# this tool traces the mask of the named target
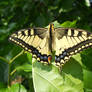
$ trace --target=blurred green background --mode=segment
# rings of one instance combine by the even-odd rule
[[[89,49],[82,52],[73,57],[70,61],[71,63],[66,63],[63,69],[63,73],[61,74],[55,66],[51,65],[49,67],[41,64],[35,63],[32,66],[32,56],[28,53],[21,54],[21,48],[16,45],[9,42],[8,38],[11,34],[12,33],[16,31],[24,28],[37,27],[44,27],[48,26],[49,23],[53,22],[57,28],[58,25],[62,27],[70,27],[83,29],[92,32],[92,5],[91,0],[0,0],[0,92],[51,92],[92,92],[92,49]],[[14,58],[18,55],[19,55],[19,57],[15,59]],[[39,75],[41,76],[39,78],[38,74]],[[48,84],[47,82],[46,80],[48,80]],[[53,87],[51,86],[53,83]],[[18,54],[20,53],[21,55]],[[43,79],[40,78],[42,77]]]

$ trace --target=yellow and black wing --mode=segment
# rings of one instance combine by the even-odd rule
[[[80,52],[81,51],[90,47],[92,47],[92,33],[88,32],[84,30],[71,28],[57,28],[55,29],[56,43],[56,47],[55,51],[56,51],[55,61],[57,65],[60,65],[64,64],[67,60],[69,60],[70,57],[75,54]]]
[[[47,34],[48,36],[48,29],[46,28],[32,28],[34,29],[29,28],[27,29],[23,29],[16,32],[12,34],[9,38],[9,40],[17,44],[23,48],[27,51],[28,51],[33,54],[34,57],[37,58],[38,61],[41,61],[45,63],[49,63],[48,60],[49,56],[50,56],[49,52],[48,43]]]

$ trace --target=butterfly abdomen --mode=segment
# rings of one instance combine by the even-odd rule
[[[56,47],[56,39],[54,27],[54,24],[50,24],[48,29],[49,31],[49,45],[51,52],[51,53],[57,49],[55,49]]]

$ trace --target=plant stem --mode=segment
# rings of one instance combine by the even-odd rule
[[[23,54],[24,50],[21,51],[21,52],[11,59],[9,63],[11,64],[14,60]]]
[[[10,73],[11,77],[16,71],[16,69],[15,69]]]
[[[0,59],[7,63],[8,63],[8,60],[3,57],[0,56]]]
[[[11,65],[9,63],[8,74],[8,87],[10,87],[10,67]]]
[[[11,63],[17,58],[23,54],[24,50],[22,50],[22,51],[10,60],[8,64],[9,64],[8,75],[8,87],[10,87],[11,83],[10,85],[11,81],[11,74],[13,74],[16,70],[12,72],[11,71]],[[11,73],[10,74],[10,72],[11,72]]]

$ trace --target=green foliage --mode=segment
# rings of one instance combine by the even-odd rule
[[[46,27],[49,23],[54,22],[56,28],[57,27],[70,27],[79,28],[91,31],[92,33],[92,8],[90,4],[88,4],[88,0],[1,0],[0,3],[0,92],[92,92],[92,61],[92,49],[89,49],[82,52],[72,57],[71,60],[64,65],[61,72],[53,63],[50,65],[46,65],[39,63],[36,61],[32,59],[32,55],[27,52],[21,51],[21,48],[13,44],[8,41],[8,38],[11,33],[24,28],[35,27]]]
[[[76,65],[76,61],[74,65],[74,62],[70,63],[73,64],[70,66],[67,66],[67,70],[64,65],[63,69],[61,74],[59,70],[56,66],[52,65],[48,66],[46,65],[40,64],[36,62],[37,63],[33,63],[33,67],[32,71],[33,75],[33,79],[35,90],[35,91],[40,92],[83,92],[83,83],[81,79],[81,77],[80,77],[82,72],[80,66],[78,70],[78,66],[77,66]],[[72,65],[75,66],[77,67],[74,69],[76,70],[74,71],[72,71],[72,67],[73,69]],[[76,75],[74,72],[75,72],[77,71]],[[80,74],[79,76],[77,75]],[[71,69],[69,68],[71,67]],[[79,69],[79,73],[78,71]]]

